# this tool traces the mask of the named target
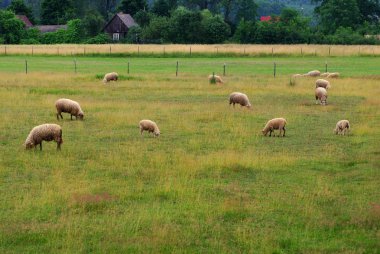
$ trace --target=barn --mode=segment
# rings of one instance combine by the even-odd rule
[[[127,34],[130,28],[137,25],[131,15],[120,12],[120,13],[115,14],[111,20],[106,24],[102,31],[106,33],[111,37],[113,41],[118,41],[126,37]]]

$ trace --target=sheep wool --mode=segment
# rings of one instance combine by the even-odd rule
[[[118,79],[118,75],[119,77],[118,73],[114,72],[109,73],[105,74],[105,75],[103,79],[103,83],[108,83],[110,81],[117,81]]]
[[[316,82],[316,87],[315,85],[316,89],[318,87],[322,87],[326,89],[332,88],[331,87],[330,82],[324,79],[318,79]]]
[[[321,75],[319,74],[321,74],[319,70],[314,70],[312,71],[311,71],[305,74],[305,76],[316,77]]]
[[[262,131],[263,135],[266,136],[268,132],[270,132],[269,136],[271,136],[272,132],[275,130],[279,130],[279,136],[281,136],[281,131],[283,134],[282,136],[285,137],[285,125],[287,124],[286,119],[282,118],[275,118],[270,120],[269,120]]]
[[[232,103],[235,108],[235,104],[239,104],[243,107],[244,106],[248,108],[251,108],[251,105],[247,95],[243,93],[239,92],[234,92],[230,94],[229,98],[229,102],[230,106]]]
[[[330,73],[327,77],[328,78],[338,78],[340,75],[340,73],[336,73],[338,72],[334,73]]]
[[[156,123],[150,120],[142,120],[139,122],[139,126],[141,135],[143,134],[143,131],[147,131],[154,134],[154,136],[158,137],[160,135],[160,131]]]
[[[316,105],[317,103],[318,105],[318,100],[319,100],[321,105],[326,105],[327,103],[327,90],[325,88],[321,87],[317,87],[315,90]]]
[[[324,72],[326,73],[323,73],[319,76],[323,77],[327,77],[330,73],[328,72]]]
[[[72,117],[75,116],[77,120],[78,118],[82,121],[84,117],[84,113],[81,108],[78,102],[68,99],[63,98],[59,99],[55,102],[55,106],[57,110],[56,116],[59,121],[59,115],[63,120],[63,117],[61,113],[69,113],[72,121]]]
[[[298,78],[304,76],[301,74],[294,74],[293,73],[292,78]]]
[[[209,82],[212,83],[212,79],[214,78],[216,83],[219,84],[220,84],[224,83],[221,77],[217,75],[209,75],[208,78]]]
[[[59,125],[55,124],[43,124],[33,128],[30,132],[24,144],[25,148],[27,149],[36,148],[37,145],[40,145],[40,150],[42,150],[42,141],[52,141],[54,140],[57,144],[57,150],[61,150],[60,149],[63,142],[62,135],[62,129]]]
[[[334,130],[334,132],[335,134],[344,135],[349,132],[350,128],[350,124],[348,120],[342,120],[338,121]]]

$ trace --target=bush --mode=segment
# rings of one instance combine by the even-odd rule
[[[85,43],[88,44],[106,44],[110,42],[111,42],[111,40],[108,35],[103,33],[104,34],[99,34],[96,36],[87,40]]]

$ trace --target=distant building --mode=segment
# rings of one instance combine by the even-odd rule
[[[114,15],[114,16],[105,26],[102,30],[103,32],[107,33],[111,37],[113,41],[118,41],[126,37],[127,34],[130,28],[137,25],[134,20],[129,14],[125,14],[121,12]]]
[[[271,16],[261,16],[260,19],[260,21],[270,21],[272,19]]]
[[[16,15],[16,19],[17,18],[22,21],[25,25],[25,28],[29,28],[33,26],[33,25],[30,20],[29,20],[27,16],[23,15]]]
[[[40,25],[36,26],[33,26],[36,28],[42,33],[54,32],[60,29],[65,29],[65,30],[67,29],[67,25]]]

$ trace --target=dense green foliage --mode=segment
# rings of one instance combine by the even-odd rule
[[[210,44],[227,42],[250,43],[280,43],[285,44],[292,43],[343,44],[378,44],[380,41],[364,35],[375,35],[380,34],[380,5],[379,0],[312,0],[315,5],[315,17],[311,16],[310,11],[313,6],[302,0],[295,1],[229,0],[99,0],[92,1],[88,0],[41,0],[41,7],[36,11],[35,5],[38,0],[14,0],[7,9],[17,14],[25,14],[33,18],[32,9],[36,16],[35,21],[44,24],[65,24],[71,19],[81,19],[80,27],[83,33],[80,39],[70,40],[79,43],[88,41],[99,34],[107,21],[118,11],[131,14],[140,27],[133,29],[134,35],[129,35],[121,42],[130,43],[205,43]],[[24,32],[22,39],[4,40],[5,43],[24,43],[28,41],[63,43],[68,41],[55,40],[38,40],[33,33],[34,38],[28,38],[29,32]],[[270,21],[259,21],[259,16],[273,14]],[[42,35],[38,38],[56,38],[56,35]]]

